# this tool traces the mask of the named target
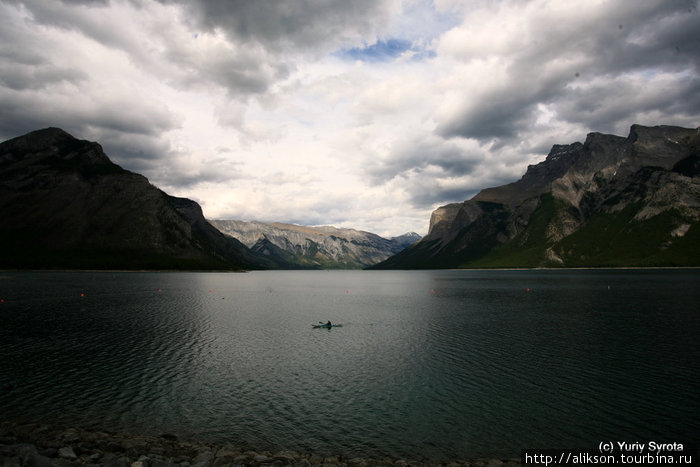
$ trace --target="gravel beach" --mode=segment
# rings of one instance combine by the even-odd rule
[[[306,467],[318,466],[341,467],[405,467],[409,466],[484,467],[512,466],[521,465],[520,459],[482,459],[460,460],[444,463],[415,462],[409,459],[379,458],[344,458],[340,456],[323,457],[312,453],[303,453],[287,451],[277,452],[244,450],[229,444],[220,445],[181,439],[174,435],[165,433],[157,436],[146,436],[89,430],[40,424],[24,424],[0,422],[0,467],[102,466],[109,467],[164,467],[283,466]]]

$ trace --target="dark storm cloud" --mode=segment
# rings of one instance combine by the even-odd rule
[[[493,138],[508,139],[516,137],[521,128],[528,125],[537,106],[543,99],[545,91],[533,93],[526,85],[521,88],[510,90],[500,90],[496,92],[484,93],[475,98],[466,109],[462,110],[457,118],[444,123],[437,129],[440,135],[447,138],[458,137],[474,138],[478,140],[488,140]]]
[[[222,44],[215,48],[204,53],[185,44],[173,42],[167,44],[163,57],[168,63],[176,67],[178,71],[177,75],[168,77],[168,81],[179,87],[206,87],[212,84],[223,87],[232,96],[247,96],[263,94],[274,83],[288,76],[291,65],[283,60],[280,60],[259,44],[252,44],[241,47],[226,44]]]
[[[3,14],[0,9],[0,88],[9,88],[14,90],[35,89],[41,89],[52,83],[62,82],[78,84],[84,80],[87,76],[83,71],[64,66],[57,60],[48,56],[47,49],[48,44],[28,34],[25,28],[18,26],[11,15]]]
[[[481,189],[469,186],[445,188],[436,183],[425,183],[427,184],[414,185],[408,189],[409,193],[411,205],[417,208],[423,209],[434,208],[435,206],[458,202],[469,199],[478,193]]]
[[[19,131],[30,131],[44,126],[61,125],[67,130],[86,132],[90,128],[100,128],[107,131],[139,135],[156,135],[178,126],[178,121],[165,108],[160,108],[147,102],[132,102],[127,105],[118,100],[108,98],[94,99],[88,96],[70,101],[53,97],[50,93],[26,92],[18,92],[12,89],[0,88],[0,133],[4,136],[16,136]]]
[[[285,50],[297,48],[316,48],[340,43],[377,30],[377,24],[382,24],[388,21],[392,2],[373,0],[334,1],[322,0],[297,0],[293,2],[273,0],[159,0],[167,4],[179,4],[187,11],[198,26],[207,30],[222,29],[234,40],[248,42],[259,42],[270,48]]]
[[[534,113],[540,103],[561,110],[560,118],[601,128],[600,117],[607,121],[608,128],[630,124],[629,118],[638,111],[656,109],[659,115],[674,111],[672,101],[681,97],[680,89],[647,89],[647,80],[635,80],[633,75],[668,73],[676,75],[676,81],[667,81],[668,86],[678,87],[687,92],[697,91],[700,60],[700,18],[695,0],[657,1],[643,2],[609,2],[595,17],[583,19],[573,15],[563,24],[530,23],[531,27],[539,37],[519,50],[506,51],[504,55],[509,62],[504,83],[484,93],[467,96],[458,112],[438,127],[439,134],[445,137],[463,137],[483,140],[498,139],[509,141],[527,132],[534,122]],[[607,111],[585,111],[589,107],[607,108]],[[688,106],[682,105],[693,115],[698,114]],[[616,105],[604,101],[611,96]],[[628,100],[616,98],[622,95]]]
[[[566,121],[580,123],[593,130],[604,130],[616,127],[618,132],[625,131],[630,123],[656,124],[660,123],[694,127],[698,125],[697,117],[700,106],[700,80],[691,77],[670,81],[661,77],[651,77],[645,80],[645,85],[630,85],[625,78],[603,84],[596,84],[571,90],[557,102],[555,108],[558,116]],[[648,115],[658,118],[657,115],[664,115],[664,122],[642,121]]]
[[[85,1],[57,2],[29,1],[21,5],[29,11],[33,23],[51,28],[77,32],[111,49],[124,52],[132,63],[145,71],[161,74],[164,81],[180,87],[204,87],[212,84],[223,87],[232,95],[246,96],[265,93],[272,83],[287,76],[291,66],[284,56],[272,54],[263,41],[252,41],[246,44],[220,43],[215,48],[204,51],[196,45],[198,34],[193,34],[183,41],[183,37],[168,37],[166,30],[140,30],[141,25],[134,24],[129,27],[119,25],[112,16],[112,12],[102,9],[107,4]],[[139,10],[139,4],[135,2],[132,15],[148,12]],[[155,41],[158,45],[147,44],[139,34],[146,34],[150,41]],[[17,37],[11,37],[6,43],[18,43]],[[184,2],[190,8],[196,9],[196,5]]]
[[[39,0],[3,0],[8,4],[13,4],[18,8],[23,9],[30,13],[32,23],[45,26],[51,28],[55,28],[78,32],[106,46],[118,49],[128,50],[132,52],[139,51],[139,45],[135,40],[134,32],[124,28],[116,27],[112,21],[111,13],[104,8],[110,5],[108,1],[64,1],[59,2]]]
[[[102,127],[83,127],[78,128],[83,136],[75,135],[74,136],[92,140],[100,143],[109,157],[115,162],[133,171],[146,175],[149,179],[153,179],[164,167],[164,163],[173,152],[168,141],[156,134],[138,134],[106,129]]]
[[[396,143],[387,158],[370,161],[364,169],[374,183],[380,184],[395,178],[424,173],[431,170],[437,171],[441,177],[457,177],[467,175],[473,172],[479,163],[482,155],[471,150],[467,150],[454,141],[441,140],[432,135],[425,135],[421,137],[415,136]]]
[[[411,206],[420,209],[433,209],[437,206],[467,200],[473,197],[485,187],[500,186],[514,181],[513,177],[508,175],[495,173],[483,173],[478,176],[473,176],[450,183],[445,183],[445,179],[434,177],[417,177],[405,181],[403,188],[408,195]]]
[[[4,60],[5,57],[0,57],[0,86],[15,90],[34,89],[41,89],[50,83],[66,82],[67,83],[78,83],[88,77],[85,73],[79,70],[57,66],[50,62],[46,62],[41,64],[25,65],[17,63],[13,66],[2,66],[9,62]]]

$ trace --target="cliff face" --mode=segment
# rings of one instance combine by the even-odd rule
[[[633,125],[627,138],[596,133],[589,134],[585,142],[554,146],[544,161],[529,168],[520,180],[507,185],[483,190],[470,200],[441,207],[432,212],[429,234],[418,243],[377,266],[381,268],[597,266],[649,266],[700,265],[700,251],[698,247],[700,208],[700,182],[698,168],[700,137],[699,130],[667,126],[649,127]]]
[[[230,241],[206,223],[196,203],[188,200],[189,209],[150,184],[145,177],[125,170],[110,161],[99,144],[80,140],[57,128],[48,128],[0,143],[0,267],[25,268],[42,268],[207,269],[238,269],[257,266],[245,257],[247,248]]]
[[[239,240],[253,251],[275,263],[277,268],[292,269],[357,269],[373,265],[400,251],[410,244],[420,239],[420,235],[413,233],[390,239],[386,239],[375,234],[351,229],[342,229],[328,226],[310,227],[279,223],[247,222],[235,220],[210,220],[212,224],[222,232]]]

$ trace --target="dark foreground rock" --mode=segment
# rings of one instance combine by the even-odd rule
[[[436,464],[389,458],[344,458],[340,456],[322,457],[312,453],[252,451],[244,450],[228,444],[220,445],[178,439],[176,435],[144,436],[69,428],[37,424],[16,424],[0,421],[0,467],[38,467],[89,466],[122,467],[164,467],[279,466],[309,467],[314,466],[341,467],[397,467],[441,465],[451,467],[487,466],[491,467],[520,465],[520,459],[486,459],[456,460],[450,463]]]

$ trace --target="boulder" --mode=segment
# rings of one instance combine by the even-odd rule
[[[60,448],[58,451],[58,457],[70,460],[74,460],[78,459],[76,454],[71,446],[67,446]]]

